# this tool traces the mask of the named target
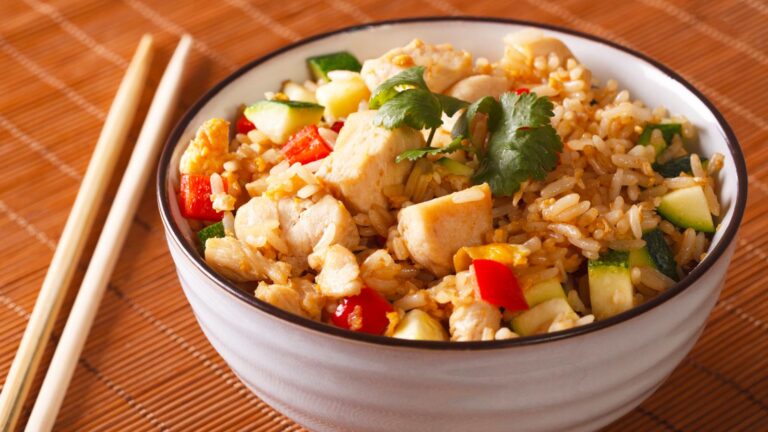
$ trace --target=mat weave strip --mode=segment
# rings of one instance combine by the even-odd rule
[[[750,201],[725,289],[698,344],[663,386],[639,407],[606,429],[612,431],[768,430],[768,238],[766,234],[768,203],[768,89],[764,82],[768,69],[768,3],[761,0],[723,1],[677,0],[605,1],[574,0],[562,1],[530,0],[522,2],[424,0],[401,3],[389,0],[308,0],[304,1],[228,0],[220,2],[192,2],[180,0],[2,0],[0,14],[0,232],[6,246],[0,250],[0,378],[6,374],[115,91],[141,33],[152,32],[160,48],[151,72],[151,87],[156,87],[164,64],[182,33],[189,32],[196,38],[190,69],[193,75],[182,99],[177,117],[207,89],[243,63],[303,37],[340,27],[377,20],[430,15],[482,15],[532,20],[564,26],[602,36],[644,52],[682,74],[703,91],[725,114],[743,145],[749,170]],[[150,186],[147,190],[60,413],[56,430],[207,430],[296,431],[303,430],[259,400],[244,388],[203,336],[178,285]],[[143,119],[149,101],[146,96],[137,119]],[[131,132],[135,140],[139,124]]]

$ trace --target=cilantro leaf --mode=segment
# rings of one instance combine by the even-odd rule
[[[553,104],[545,97],[538,98],[534,93],[518,95],[510,93],[503,93],[500,105],[502,113],[498,125],[492,129],[486,153],[480,158],[480,165],[472,178],[473,183],[478,184],[487,182],[495,196],[509,196],[518,191],[521,183],[530,179],[543,180],[549,172],[557,166],[559,152],[563,149],[562,141],[550,123],[550,119],[553,115]]]
[[[437,93],[434,93],[434,95],[438,100],[441,106],[442,111],[446,113],[451,118],[455,113],[469,105],[469,103],[459,99],[450,96]]]
[[[423,78],[424,67],[420,66],[416,66],[405,70],[391,77],[376,87],[369,101],[369,107],[372,109],[378,109],[404,89],[420,89],[428,91],[428,88]]]
[[[415,149],[407,150],[399,154],[396,158],[396,164],[405,160],[415,161],[430,154],[448,154],[460,150],[465,150],[469,151],[472,150],[462,144],[463,137],[457,137],[448,145],[442,148],[430,147],[426,147]]]
[[[439,103],[432,93],[427,90],[421,89],[410,89],[398,93],[379,108],[374,118],[374,124],[389,129],[393,129],[405,125],[418,130],[436,128],[442,124],[441,115],[441,108]]]
[[[453,137],[463,136],[472,141],[470,126],[478,112],[488,115],[488,123],[487,127],[489,131],[494,131],[498,123],[502,116],[502,106],[497,100],[489,96],[487,96],[469,105],[467,111],[457,120],[451,133]]]

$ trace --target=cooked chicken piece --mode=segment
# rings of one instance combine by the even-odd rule
[[[355,255],[342,245],[334,244],[329,247],[325,250],[320,263],[322,269],[315,280],[321,293],[326,296],[338,298],[359,294],[363,284],[362,280],[360,277],[360,270]]]
[[[424,79],[429,89],[434,92],[440,93],[456,82],[472,73],[472,58],[470,54],[463,50],[456,51],[450,44],[433,45],[427,44],[416,38],[406,46],[390,50],[381,57],[365,61],[362,67],[361,74],[369,89],[373,92],[377,86],[386,80],[402,71],[415,66],[425,66]]]
[[[501,94],[507,90],[509,86],[507,78],[502,76],[484,75],[475,75],[463,79],[452,86],[446,93],[450,96],[472,103],[484,97],[489,96],[498,99]]]
[[[255,281],[269,279],[276,283],[286,283],[291,270],[290,265],[264,257],[261,253],[252,249],[244,243],[233,237],[228,236],[221,238],[210,238],[206,241],[205,250],[205,260],[215,271],[232,280],[239,282]]]
[[[336,244],[351,248],[357,245],[359,241],[357,227],[350,214],[342,203],[331,196],[327,195],[315,203],[305,202],[297,202],[291,198],[282,199],[278,204],[278,214],[283,237],[289,250],[288,254],[304,262],[326,232],[332,232],[329,238],[325,238],[327,245]],[[309,203],[309,207],[304,207]]]
[[[408,288],[401,279],[398,279],[402,266],[396,262],[386,249],[378,249],[366,258],[360,266],[361,272],[361,276],[366,286],[370,287],[389,299],[396,298],[400,295],[404,294],[403,290]]]
[[[322,296],[317,290],[315,285],[305,279],[297,278],[293,278],[286,284],[269,284],[265,282],[260,282],[255,292],[255,296],[259,299],[289,312],[315,320],[320,320],[324,301]]]
[[[407,207],[400,211],[398,229],[413,259],[439,277],[449,274],[452,270],[452,257],[461,247],[481,244],[486,233],[492,229],[492,205],[490,189],[486,183],[451,194]]]
[[[278,251],[285,254],[289,253],[288,247],[285,241],[281,238],[280,225],[277,206],[277,202],[265,196],[253,197],[249,202],[238,208],[235,218],[234,226],[236,237],[251,247],[255,249],[263,248],[269,244]]]
[[[214,118],[207,121],[197,130],[195,138],[193,138],[181,157],[180,164],[180,174],[189,174],[210,175],[214,173],[222,171],[222,166],[225,161],[225,157],[229,149],[229,122],[219,118]]]
[[[527,29],[518,32],[512,33],[504,37],[504,41],[508,49],[514,49],[525,57],[530,65],[536,57],[543,56],[545,57],[552,53],[556,54],[563,65],[568,58],[573,58],[574,56],[565,44],[558,39],[547,36],[539,30],[535,29]]]
[[[349,116],[337,139],[333,152],[323,162],[316,175],[332,192],[349,206],[360,212],[367,212],[375,204],[387,209],[388,205],[382,189],[389,186],[403,184],[413,164],[407,160],[396,164],[395,159],[397,155],[406,150],[418,148],[424,146],[424,140],[420,132],[406,127],[390,130],[373,125],[374,111],[362,111]]]
[[[502,316],[498,308],[486,302],[479,300],[469,304],[463,304],[455,307],[449,319],[449,324],[452,341],[474,341],[483,340],[484,333],[494,334],[499,329]]]

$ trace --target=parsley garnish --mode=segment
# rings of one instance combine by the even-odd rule
[[[500,99],[501,118],[495,128],[488,128],[491,132],[486,151],[480,158],[480,165],[472,178],[473,183],[478,184],[487,182],[495,196],[509,196],[518,191],[521,183],[530,179],[541,180],[557,165],[558,154],[563,148],[562,141],[550,122],[553,106],[547,97],[539,97],[534,93],[523,94],[503,93]]]
[[[404,151],[396,157],[396,162],[398,163],[406,160],[415,161],[430,154],[447,154],[462,150],[471,151],[470,148],[462,144],[462,137],[457,137],[448,145],[442,148],[432,147],[426,147]]]
[[[432,93],[428,88],[423,78],[424,67],[418,66],[403,71],[385,81],[374,90],[369,102],[369,107],[378,111],[374,119],[374,124],[390,129],[406,126],[416,129],[432,129],[426,146],[429,146],[435,131],[442,123],[441,114],[445,111],[449,116],[469,105],[465,102],[449,96]]]

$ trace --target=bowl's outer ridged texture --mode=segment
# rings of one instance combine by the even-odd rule
[[[378,344],[350,339],[301,326],[245,302],[205,274],[190,248],[192,233],[179,214],[173,193],[180,152],[201,122],[213,116],[233,117],[239,104],[276,87],[284,78],[305,79],[304,57],[345,48],[366,59],[418,36],[430,42],[451,42],[480,56],[496,58],[501,54],[501,37],[521,25],[495,22],[461,21],[431,21],[379,26],[351,34],[339,33],[292,48],[254,67],[227,83],[188,115],[173,136],[173,157],[163,159],[169,175],[160,177],[160,202],[169,246],[183,289],[205,334],[236,375],[263,400],[312,431],[514,431],[596,430],[638,405],[657,388],[694,345],[719,294],[734,249],[733,232],[727,240],[731,242],[709,269],[693,284],[662,303],[623,322],[567,338],[540,343],[481,350],[440,350]],[[717,182],[726,213],[720,222],[724,228],[740,217],[734,207],[743,205],[746,191],[743,161],[729,156],[723,122],[693,93],[652,65],[616,48],[569,34],[552,32],[566,41],[573,51],[602,80],[613,76],[652,106],[663,104],[672,112],[686,114],[699,130],[701,152],[710,155],[717,150],[726,154],[726,164]],[[714,243],[722,242],[723,229],[714,235]]]
[[[723,278],[709,278],[656,308],[625,323],[579,337],[505,350],[465,351],[439,351],[380,346],[310,332],[299,326],[285,323],[249,306],[215,285],[171,242],[171,251],[179,271],[182,287],[207,338],[244,383],[266,402],[311,430],[346,431],[508,431],[512,425],[516,431],[593,430],[613,421],[641,402],[667,377],[693,346],[719,293]],[[733,248],[712,268],[712,274],[724,275]]]

